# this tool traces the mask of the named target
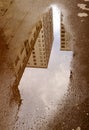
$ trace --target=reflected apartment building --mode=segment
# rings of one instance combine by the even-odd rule
[[[52,8],[49,8],[41,17],[42,27],[39,34],[38,39],[37,37],[36,42],[33,50],[32,51],[31,55],[28,62],[27,67],[40,68],[47,68],[48,66],[50,55],[52,47],[53,39],[53,20],[52,16],[53,18],[52,12]]]
[[[16,78],[16,82],[18,79],[18,83],[21,78],[24,70],[26,66],[32,51],[36,42],[36,40],[42,27],[42,22],[40,21],[38,21],[36,25],[33,27],[28,39],[24,41],[24,42],[21,46],[16,49],[16,56],[14,57],[14,61],[13,65]]]
[[[61,33],[61,39],[60,43],[61,41],[60,46],[60,50],[63,51],[71,51],[70,37],[70,33],[66,31],[65,24],[64,26],[63,19],[63,15],[61,13],[61,31],[60,29]]]

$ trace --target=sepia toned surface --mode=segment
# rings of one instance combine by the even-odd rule
[[[46,68],[48,67],[49,59],[51,51],[53,40],[53,20],[52,15],[53,17],[52,12],[52,8],[49,8],[41,17],[42,27],[40,31],[39,36],[37,38],[36,42],[34,46],[34,50],[33,48],[30,58],[29,56],[28,66],[27,64],[28,67],[41,68]]]
[[[49,0],[45,1],[41,0],[34,1],[30,0],[23,1],[25,0],[0,0],[0,129],[5,130],[14,130],[12,129],[19,130],[21,129],[26,130],[31,130],[31,129],[35,130],[39,129],[44,130],[48,129],[49,130],[79,130],[83,129],[84,130],[88,130],[89,128],[89,72],[89,37],[88,39],[89,33],[89,10],[88,6],[89,2],[88,0],[77,0],[73,1],[71,0],[67,1],[65,0],[57,0],[56,2],[53,0],[49,1]],[[39,19],[39,18],[51,4],[56,4],[62,12],[64,17],[64,23],[67,30],[70,29],[72,42],[73,57],[71,65],[71,70],[67,78],[70,79],[69,84],[68,90],[64,97],[66,97],[61,101],[63,105],[60,105],[60,98],[59,101],[58,106],[56,110],[49,120],[44,120],[42,116],[42,124],[40,127],[40,123],[33,126],[34,127],[29,126],[30,116],[28,122],[27,121],[26,116],[25,118],[26,113],[23,113],[24,117],[23,118],[26,122],[21,121],[21,119],[18,119],[19,108],[21,100],[21,96],[18,89],[18,85],[19,81],[15,74],[15,71],[13,65],[18,52],[17,50],[28,40],[30,34],[33,27]],[[35,92],[33,96],[28,98],[31,102],[35,101],[36,105],[37,99],[36,101]],[[32,115],[35,119],[36,115],[35,111],[30,111]],[[61,81],[61,76],[57,75],[57,80]],[[34,110],[31,106],[36,106],[32,105],[28,108]],[[50,71],[54,72],[55,67]],[[30,88],[29,87],[29,91],[33,92]],[[63,75],[66,75],[65,70]],[[43,111],[45,109],[40,109]],[[42,113],[40,111],[38,114]],[[38,122],[40,121],[38,117]],[[54,86],[56,86],[55,84],[54,82]],[[22,102],[23,104],[24,98]],[[60,55],[63,56],[63,54]],[[44,82],[45,85],[45,79]],[[50,93],[47,94],[50,95]],[[59,60],[60,62],[60,57]],[[29,80],[30,82],[30,77]],[[54,93],[54,88],[53,91]],[[43,102],[38,102],[41,103]]]

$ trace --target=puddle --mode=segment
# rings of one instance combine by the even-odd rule
[[[59,9],[55,6],[52,8],[54,9],[53,13],[54,31],[54,40],[50,58],[48,68],[46,69],[38,68],[26,68],[23,75],[22,79],[21,79],[19,87],[22,99],[23,99],[21,108],[20,109],[18,122],[17,120],[16,125],[16,129],[19,130],[20,130],[20,127],[17,126],[22,125],[23,129],[25,129],[27,130],[26,126],[27,124],[28,129],[32,129],[34,130],[41,125],[48,122],[49,118],[50,120],[57,110],[58,104],[64,96],[64,95],[67,91],[69,82],[70,72],[70,65],[72,57],[72,51],[60,51],[60,24],[61,20],[60,19],[61,13]]]
[[[39,2],[35,1],[29,2],[29,0],[25,1],[20,2],[16,1],[7,11],[7,9],[3,10],[1,8],[1,13],[3,16],[1,21],[2,25],[6,31],[4,32],[6,36],[9,33],[8,28],[11,28],[12,32],[15,31],[14,35],[9,35],[10,39],[10,44],[3,45],[4,41],[4,36],[1,29],[1,48],[3,47],[4,50],[1,49],[0,54],[1,54],[4,65],[2,68],[8,69],[2,73],[4,69],[1,69],[2,77],[5,81],[1,80],[1,100],[1,117],[1,129],[7,128],[5,129],[24,130],[47,130],[45,125],[49,125],[49,130],[60,130],[58,129],[67,130],[76,130],[87,129],[89,122],[89,109],[87,104],[89,104],[89,98],[88,94],[89,88],[89,79],[88,75],[89,71],[88,67],[89,65],[88,57],[89,53],[88,48],[89,47],[88,40],[89,42],[88,35],[88,18],[78,18],[81,17],[87,17],[89,9],[87,4],[89,0],[86,0],[78,3],[77,1],[59,1],[61,2],[56,1],[57,5],[63,4],[63,15],[65,20],[62,24],[60,17],[61,13],[58,8],[54,5],[54,39],[52,48],[50,54],[50,58],[48,57],[49,64],[44,64],[45,60],[41,60],[42,64],[40,65],[44,65],[44,69],[39,67],[39,68],[34,67],[33,69],[29,67],[25,69],[23,76],[19,85],[19,88],[22,100],[18,115],[16,114],[17,117],[14,120],[14,115],[15,115],[13,107],[10,107],[9,105],[10,96],[15,95],[17,102],[18,100],[17,92],[14,86],[12,94],[11,87],[14,80],[14,74],[15,74],[16,78],[19,74],[21,77],[21,72],[25,65],[27,61],[25,60],[28,56],[30,45],[30,43],[34,44],[37,39],[39,33],[42,27],[41,19],[35,28],[34,26],[34,33],[30,30],[32,26],[41,15],[41,12],[44,12],[44,9],[53,1],[48,0],[43,2],[39,0]],[[72,67],[71,69],[72,51],[66,50],[65,43],[65,37],[67,38],[66,43],[70,43],[67,41],[70,40],[70,33],[69,27],[75,31],[75,37],[73,37],[73,32],[71,37],[73,38],[74,48],[73,47],[74,52],[73,57]],[[46,49],[48,42],[45,46],[41,43],[46,39],[38,39],[41,41],[39,45],[40,54],[47,56],[43,52],[45,49],[49,51],[50,47]],[[31,39],[29,43],[28,36],[33,33],[35,40]],[[15,128],[14,129],[12,125],[16,119]],[[69,88],[69,92],[68,90],[69,80],[71,80]],[[37,65],[37,60],[34,60],[35,64],[33,65]],[[36,57],[35,55],[35,51],[33,51],[33,56]],[[35,33],[35,30],[38,30],[38,33]],[[14,69],[11,63],[15,65]],[[12,74],[13,73],[16,68],[16,73]],[[14,101],[13,106],[17,104]],[[21,44],[23,45],[20,51]],[[18,30],[14,28],[19,27]],[[78,14],[75,12],[80,11]],[[67,24],[66,21],[68,22],[71,24]],[[47,25],[45,30],[48,29]],[[2,53],[6,52],[3,56]],[[4,19],[4,13],[6,17]],[[64,97],[68,97],[64,100]],[[11,117],[8,117],[10,113]],[[49,21],[51,22],[51,17]],[[41,46],[43,47],[41,51]],[[17,57],[14,55],[17,54]],[[45,24],[49,22],[47,21]],[[8,52],[8,56],[6,50]]]

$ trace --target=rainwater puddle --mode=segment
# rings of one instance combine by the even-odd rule
[[[61,22],[61,13],[57,7],[55,5],[53,8],[54,35],[53,47],[52,48],[49,63],[48,68],[44,69],[40,68],[31,68],[27,67],[24,72],[22,79],[21,79],[19,87],[22,99],[22,103],[18,116],[19,117],[17,122],[16,123],[16,130],[39,130],[40,128],[40,126],[44,126],[44,130],[45,130],[46,124],[48,124],[48,122],[53,116],[56,112],[57,111],[58,103],[61,103],[62,98],[63,98],[67,91],[69,82],[70,74],[71,63],[72,57],[72,51],[60,51],[60,35],[61,26],[60,28]]]

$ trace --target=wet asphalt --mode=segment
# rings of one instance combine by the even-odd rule
[[[89,11],[85,9],[81,9],[78,5],[79,4],[84,4],[88,5],[85,7],[88,8],[89,2],[89,1],[79,0],[72,1],[72,0],[66,1],[68,0],[65,0],[61,2],[57,1],[58,4],[60,9],[60,2],[63,6],[61,11],[62,11],[65,21],[64,23],[67,29],[68,25],[69,26],[72,32],[72,36],[71,37],[72,41],[72,45],[73,57],[71,65],[72,66],[70,72],[70,80],[69,84],[68,91],[65,95],[61,105],[59,101],[59,103],[57,107],[57,110],[54,114],[50,120],[46,120],[42,121],[42,124],[44,125],[39,126],[39,122],[37,127],[32,127],[29,129],[38,130],[88,130],[89,128],[89,15]],[[79,15],[83,14],[82,15],[82,16]],[[67,10],[67,14],[66,12]]]
[[[73,33],[72,39],[73,45],[72,51],[73,51],[72,67],[70,72],[71,76],[70,77],[70,81],[69,85],[68,92],[63,100],[62,104],[62,108],[60,110],[60,101],[57,110],[55,113],[53,118],[48,121],[50,122],[44,122],[45,127],[38,128],[41,130],[89,130],[89,11],[84,9],[84,10],[78,7],[77,4],[80,3],[87,4],[87,8],[89,8],[89,1],[79,0],[73,0],[75,1],[69,0],[64,0],[61,2],[58,1],[57,3],[62,3],[68,11],[68,16],[65,16],[65,12],[63,8],[63,14],[67,21],[65,21],[65,25],[69,25]],[[78,14],[79,13],[84,13],[88,15],[88,16],[79,17]],[[38,130],[37,128],[34,130]]]
[[[62,109],[57,111],[55,115],[53,120],[48,124],[48,126],[47,130],[88,130],[89,128],[89,16],[86,17],[80,17],[79,18],[78,13],[86,13],[89,15],[89,11],[85,10],[83,10],[77,6],[78,3],[87,4],[87,9],[89,6],[89,1],[86,2],[82,0],[80,1],[70,1],[66,2],[66,7],[68,7],[69,13],[68,17],[67,18],[68,21],[67,21],[70,25],[71,28],[74,33],[73,38],[72,36],[73,42],[73,52],[72,67],[72,71],[70,72],[71,76],[70,77],[70,81],[69,85],[68,92],[66,95],[64,101],[63,99],[64,104]]]

